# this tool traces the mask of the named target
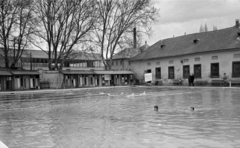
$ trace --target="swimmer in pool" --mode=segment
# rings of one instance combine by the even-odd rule
[[[154,111],[158,111],[158,106],[156,104],[154,107]]]
[[[193,111],[196,109],[194,107],[190,107],[190,110]]]

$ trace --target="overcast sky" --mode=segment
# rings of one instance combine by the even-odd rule
[[[199,31],[201,24],[203,25],[207,24],[208,29],[209,31],[213,30],[213,26],[215,26],[219,29],[235,26],[235,20],[240,18],[240,0],[152,0],[156,8],[160,9],[159,14],[160,12],[160,17],[158,22],[153,26],[153,34],[151,38],[145,37],[144,40],[147,40],[148,44],[151,45],[162,39],[170,38],[174,36],[180,36],[185,34],[183,33],[190,34],[195,33]]]

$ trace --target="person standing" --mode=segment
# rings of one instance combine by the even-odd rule
[[[188,83],[190,87],[191,85],[191,76],[189,72],[188,74]]]
[[[223,80],[224,82],[224,86],[227,86],[228,82],[227,78],[228,80],[226,73],[224,73]]]
[[[191,83],[190,85],[194,86],[194,80],[195,78],[193,72],[191,76],[190,75],[191,79],[190,77]]]

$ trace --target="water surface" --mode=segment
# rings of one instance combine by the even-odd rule
[[[120,88],[116,88],[67,91],[59,91],[48,93],[36,93],[0,95],[0,140],[11,148],[111,148],[157,148],[161,147],[166,148],[203,148],[201,147],[211,148],[215,147],[222,148],[234,148],[240,146],[240,89],[218,88],[173,88],[151,87],[140,87]],[[155,105],[159,106],[158,112],[154,111],[153,107]],[[195,106],[195,111],[188,110],[190,106]]]

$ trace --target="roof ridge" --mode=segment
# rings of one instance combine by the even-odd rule
[[[189,34],[177,36],[175,37],[171,37],[159,40],[158,42],[161,41],[170,40],[168,39],[178,38],[186,36],[194,35],[201,34],[205,34],[214,32],[218,32],[229,29],[236,28],[235,26],[233,27],[223,28],[221,29],[208,31],[206,32],[197,32]]]
[[[184,35],[172,38],[168,38],[166,39],[160,40],[148,48],[147,52],[145,51],[132,58],[132,60],[145,60],[153,58],[157,58],[182,55],[195,53],[199,52],[214,51],[224,49],[240,48],[240,41],[236,40],[238,36],[239,38],[238,32],[240,29],[235,27],[231,27],[205,32],[201,32]],[[194,39],[200,39],[200,41],[198,42],[194,42]],[[160,47],[164,44],[165,44],[164,48]]]

